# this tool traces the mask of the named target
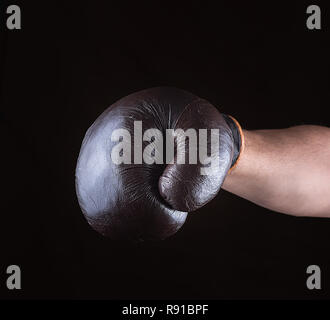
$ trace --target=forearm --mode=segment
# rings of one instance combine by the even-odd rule
[[[300,216],[330,217],[330,128],[314,126],[298,126],[286,129],[270,130],[244,131],[245,141],[245,146],[238,164],[227,176],[223,185],[224,189],[257,204],[275,211]]]

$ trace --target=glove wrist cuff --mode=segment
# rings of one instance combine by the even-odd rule
[[[244,134],[242,129],[238,121],[233,117],[229,115],[223,114],[223,116],[232,133],[234,144],[234,149],[232,162],[231,166],[230,171],[234,169],[237,165],[239,161],[244,148]]]

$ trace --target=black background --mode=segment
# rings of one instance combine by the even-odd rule
[[[316,2],[283,2],[217,1],[217,5],[205,3],[193,4],[133,1],[128,3],[107,1],[1,1],[0,38],[1,175],[0,234],[0,298],[40,298],[163,299],[304,298],[330,298],[330,219],[295,218],[270,211],[223,191],[210,203],[196,213],[190,214],[183,228],[174,236],[164,241],[131,245],[116,242],[103,238],[91,229],[84,219],[77,202],[74,186],[74,170],[81,143],[86,130],[104,109],[118,99],[137,90],[162,85],[179,87],[209,100],[223,112],[235,116],[246,129],[282,128],[302,124],[330,125],[329,114],[330,93],[329,11],[322,3],[322,30],[311,31],[306,28],[306,7]],[[19,4],[22,11],[22,30],[6,30],[6,6],[10,4]],[[320,265],[322,272],[322,290],[309,291],[306,287],[306,267],[312,264]],[[22,290],[6,290],[6,267],[12,264],[20,265],[22,272]]]

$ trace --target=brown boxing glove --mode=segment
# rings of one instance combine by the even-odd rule
[[[135,240],[156,239],[163,239],[175,233],[184,223],[188,212],[194,211],[203,206],[217,195],[227,174],[236,164],[244,144],[243,133],[237,121],[232,117],[222,114],[209,102],[183,90],[167,87],[158,87],[137,92],[121,99],[104,111],[87,131],[81,147],[76,169],[76,190],[80,206],[89,224],[101,234],[115,238]]]

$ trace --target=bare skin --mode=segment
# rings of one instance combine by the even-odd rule
[[[244,130],[245,146],[237,166],[228,174],[222,187],[226,190],[259,205],[278,212],[296,216],[330,217],[330,128],[307,125],[285,129],[248,131]]]

